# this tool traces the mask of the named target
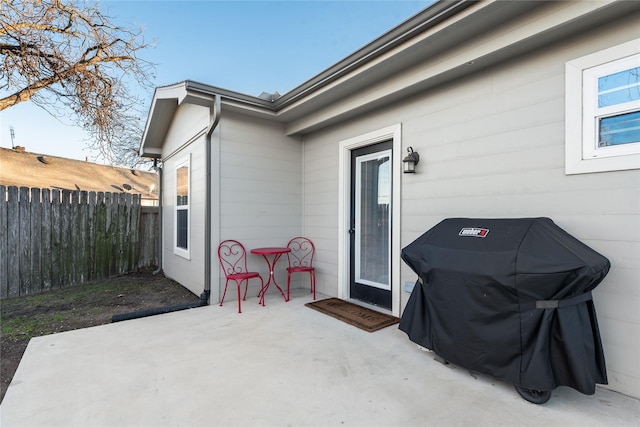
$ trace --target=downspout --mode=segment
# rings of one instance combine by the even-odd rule
[[[164,307],[123,314],[117,314],[112,316],[112,323],[121,321],[134,319],[200,307],[208,305],[211,289],[211,201],[212,197],[211,190],[211,137],[220,120],[221,99],[219,94],[215,94],[213,110],[210,107],[210,119],[206,134],[206,175],[205,196],[206,200],[205,213],[205,264],[204,289],[197,302]],[[160,226],[159,237],[160,241],[159,268],[153,272],[154,276],[162,271],[162,171],[159,172],[159,220]],[[154,160],[154,167],[158,164]]]
[[[131,320],[146,317],[199,307],[207,305],[207,300],[202,301],[202,294],[198,302],[175,305],[149,309],[139,311],[113,315],[111,321],[113,323],[127,320]],[[159,251],[158,257],[159,267],[151,274],[156,275],[162,272],[162,257],[163,247],[162,243],[163,229],[163,217],[162,213],[163,207],[162,203],[163,195],[163,175],[162,166],[158,166],[157,159],[154,159],[154,168],[159,175],[158,184],[158,206],[159,210],[158,217],[159,228],[158,232],[159,244],[158,243]]]
[[[158,222],[159,226],[158,231],[158,268],[154,271],[152,273],[154,276],[162,272],[162,261],[163,247],[162,243],[163,231],[163,216],[162,211],[163,207],[162,203],[163,191],[163,181],[162,166],[159,166],[158,163],[157,158],[154,158],[154,169],[158,176]]]
[[[206,305],[210,297],[211,289],[211,257],[212,241],[211,236],[212,222],[211,213],[212,215],[211,205],[212,199],[211,176],[212,165],[211,152],[212,154],[211,143],[212,135],[220,120],[221,110],[221,98],[219,94],[214,94],[214,104],[212,109],[210,106],[210,120],[206,135],[206,169],[205,200],[205,253],[204,290],[200,297],[201,302]]]

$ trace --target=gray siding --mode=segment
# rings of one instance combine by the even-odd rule
[[[213,222],[219,224],[219,240],[234,239],[243,243],[249,253],[252,247],[285,246],[290,239],[302,233],[302,146],[298,140],[285,136],[281,125],[224,111],[219,127],[219,179],[221,184],[219,191],[219,218]],[[268,272],[263,257],[249,254],[249,269],[263,273]],[[285,259],[278,263],[276,274],[277,283],[286,285]],[[259,282],[254,280],[250,284],[249,295],[258,292]],[[224,276],[220,276],[220,287],[224,287]],[[227,298],[234,298],[231,289],[227,294]],[[277,291],[271,286],[269,293]]]
[[[302,233],[302,145],[294,138],[284,136],[282,126],[262,120],[253,120],[223,110],[222,118],[212,136],[212,231],[211,268],[212,274],[211,303],[219,301],[226,281],[218,268],[217,249],[218,242],[225,239],[239,240],[248,249],[264,246],[284,246],[290,238]],[[180,107],[174,117],[164,145],[163,219],[163,268],[166,275],[198,295],[204,290],[205,205],[206,153],[206,126],[208,122],[207,108],[187,104]],[[191,162],[190,238],[191,242],[190,260],[174,253],[174,224],[175,166],[188,157]],[[266,264],[261,257],[249,254],[249,268],[266,274]],[[276,278],[281,285],[286,283],[285,262],[279,262]],[[250,281],[250,295],[259,291],[259,281]],[[236,300],[235,291],[229,290],[225,300]]]
[[[208,112],[206,108],[187,104],[180,107],[175,115],[167,135],[163,150],[163,247],[162,262],[165,275],[177,281],[196,295],[200,295],[204,289],[204,246],[205,168],[205,138],[203,131],[208,122]],[[190,260],[175,254],[174,249],[175,169],[177,163],[182,161],[189,157],[191,163],[190,178]]]
[[[318,291],[336,296],[338,187],[338,141],[401,122],[403,148],[411,146],[422,155],[417,174],[402,176],[401,243],[404,247],[443,218],[457,216],[480,217],[525,217],[548,216],[567,231],[609,258],[612,263],[611,272],[594,294],[607,362],[610,388],[640,398],[640,282],[640,170],[566,176],[564,170],[564,126],[565,90],[564,65],[566,61],[625,41],[637,35],[628,25],[617,24],[594,32],[588,37],[575,37],[541,51],[531,53],[452,82],[354,120],[306,136],[304,143],[304,233],[318,243]],[[415,280],[414,274],[403,265],[401,283]],[[402,305],[406,304],[408,294],[402,293]]]

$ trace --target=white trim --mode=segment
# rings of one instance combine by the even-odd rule
[[[165,162],[176,156],[180,155],[184,149],[188,147],[201,137],[206,134],[206,128],[199,131],[190,138],[184,143],[175,149],[169,154],[164,158],[162,158],[162,161]]]
[[[192,194],[191,181],[192,172],[191,165],[191,155],[190,153],[184,158],[179,160],[176,164],[173,171],[174,177],[173,205],[174,209],[173,232],[173,253],[190,261],[191,237],[191,201]],[[186,206],[184,205],[179,208],[177,202],[177,191],[178,187],[177,178],[177,170],[186,165],[188,169],[188,202]],[[187,249],[182,248],[177,246],[177,211],[187,209]]]
[[[596,150],[602,153],[595,156],[594,149],[588,148],[594,143],[596,132],[595,125],[586,122],[583,115],[588,113],[587,109],[593,110],[593,100],[585,97],[586,90],[584,86],[592,68],[601,66],[640,53],[640,39],[637,39],[567,62],[565,66],[565,174],[574,174],[635,169],[640,169],[640,152],[637,144],[630,144],[625,147],[609,147],[605,150]]]
[[[591,68],[583,70],[583,90],[594,89],[592,95],[587,97],[583,96],[583,136],[583,160],[598,157],[609,157],[640,153],[640,142],[602,148],[598,147],[599,123],[599,118],[621,114],[640,110],[640,100],[598,108],[598,94],[597,90],[599,78],[619,71],[640,66],[640,53]],[[636,92],[638,89],[635,85],[633,88]]]
[[[351,184],[350,180],[351,150],[392,139],[393,150],[392,163],[392,175],[393,179],[391,225],[392,232],[391,247],[392,315],[400,316],[401,293],[400,274],[400,234],[401,168],[401,124],[397,124],[345,140],[339,142],[339,180],[338,221],[338,297],[346,300],[350,299],[349,290],[349,229],[348,222],[350,214],[350,192]]]

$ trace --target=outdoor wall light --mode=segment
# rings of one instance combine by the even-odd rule
[[[407,147],[408,155],[402,160],[403,164],[403,173],[415,173],[415,167],[419,162],[419,154],[416,152],[414,152],[412,147]]]

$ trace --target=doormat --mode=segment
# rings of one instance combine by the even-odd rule
[[[399,322],[399,318],[372,310],[337,298],[330,298],[305,304],[308,307],[352,325],[369,332],[373,332]]]

